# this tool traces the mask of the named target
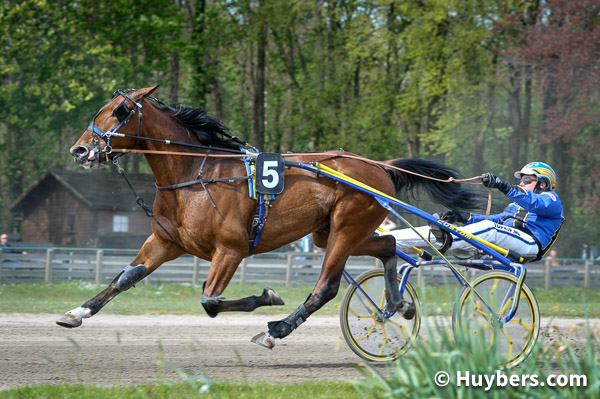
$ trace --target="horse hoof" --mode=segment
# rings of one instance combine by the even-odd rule
[[[268,331],[269,330],[267,330],[260,333],[252,338],[251,341],[252,342],[269,349],[273,349],[275,345],[275,338],[270,335]]]
[[[82,319],[74,315],[68,313],[64,315],[61,318],[56,321],[56,324],[62,327],[68,328],[72,328],[79,327],[82,323]]]
[[[412,320],[416,313],[416,308],[414,304],[403,299],[400,303],[394,310],[393,305],[389,304],[386,308],[386,312],[392,313],[396,312],[397,313],[407,320]]]
[[[269,300],[271,306],[284,305],[285,305],[284,301],[282,299],[277,292],[276,292],[272,289],[268,287],[266,287],[263,292],[263,296],[266,296]]]
[[[410,303],[405,301],[402,301],[402,306],[400,310],[399,311],[403,317],[407,320],[412,320],[415,316],[416,312],[416,308],[414,303]]]
[[[63,315],[60,319],[56,321],[57,325],[67,328],[72,328],[79,327],[82,323],[82,319],[86,318],[91,316],[91,309],[82,307],[78,307],[78,308],[71,310]]]

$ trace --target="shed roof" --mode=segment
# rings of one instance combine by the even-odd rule
[[[142,210],[135,202],[135,198],[126,182],[118,173],[103,171],[81,171],[51,170],[42,176],[12,204],[11,211],[21,211],[43,198],[53,189],[57,182],[79,199],[87,206],[93,209],[123,211]],[[154,176],[150,174],[130,173],[127,176],[138,193],[150,207],[153,203],[156,191]]]

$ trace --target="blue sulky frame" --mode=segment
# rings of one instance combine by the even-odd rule
[[[463,260],[456,264],[480,270],[500,270],[513,273],[518,279],[514,292],[507,293],[506,302],[513,295],[513,303],[510,311],[504,319],[500,318],[496,320],[502,324],[507,323],[515,316],[517,309],[522,286],[526,276],[526,267],[521,263],[513,261],[507,257],[511,255],[508,251],[477,238],[449,223],[435,217],[411,205],[394,198],[325,166],[318,163],[305,164],[297,162],[285,161],[286,165],[308,170],[329,178],[372,196],[386,209],[394,214],[412,229],[415,229],[391,206],[396,206],[421,218],[430,223],[435,224],[441,229],[466,241],[474,247],[491,256],[494,260],[483,259]],[[407,263],[400,266],[398,273],[401,277],[400,290],[402,296],[410,274],[413,270],[422,266],[439,264],[448,266],[461,285],[470,287],[481,300],[492,314],[497,314],[487,304],[471,284],[450,261],[441,254],[442,260],[427,260],[419,261],[396,248],[396,255]],[[375,309],[379,308],[363,290],[353,277],[344,269],[344,274],[372,303]],[[382,315],[387,318],[395,314],[383,310]],[[435,251],[439,253],[426,239],[422,237]],[[524,258],[517,257],[522,263]],[[505,251],[504,256],[498,250]]]

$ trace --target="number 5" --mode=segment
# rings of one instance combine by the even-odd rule
[[[279,176],[277,172],[278,161],[264,161],[263,165],[263,173],[262,184],[267,188],[273,188],[277,186],[279,182]]]

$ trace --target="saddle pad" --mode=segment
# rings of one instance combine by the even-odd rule
[[[244,157],[244,161],[246,168],[248,179],[249,192],[249,196],[251,199],[258,200],[259,198],[259,193],[257,193],[255,184],[254,179],[256,175],[256,170],[255,157]],[[243,151],[248,154],[259,154],[259,151],[255,148],[249,148],[251,149],[242,148]],[[264,199],[273,200],[277,197],[274,195],[267,195]]]

